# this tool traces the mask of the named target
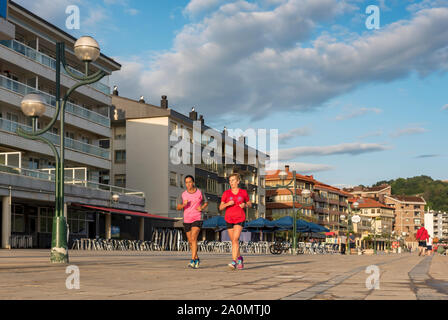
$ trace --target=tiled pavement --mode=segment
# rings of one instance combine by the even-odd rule
[[[59,299],[70,300],[93,299],[111,299],[224,300],[232,299],[255,300],[301,300],[312,299],[335,300],[341,299],[354,300],[381,300],[398,299],[403,300],[448,299],[448,256],[419,257],[414,254],[362,256],[320,255],[300,255],[296,256],[284,255],[246,255],[246,269],[241,271],[231,271],[226,267],[231,257],[227,254],[201,254],[201,268],[197,270],[186,268],[189,258],[186,253],[158,252],[104,252],[70,251],[70,265],[76,265],[80,271],[80,289],[67,290],[66,281],[70,274],[66,273],[66,265],[53,265],[49,263],[49,250],[0,250],[0,299]],[[374,289],[367,280],[374,275],[365,272],[368,266],[377,266],[379,271],[379,289]]]

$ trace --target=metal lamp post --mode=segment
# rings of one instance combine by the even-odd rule
[[[45,112],[45,100],[37,93],[33,93],[25,96],[21,103],[21,107],[24,114],[32,118],[33,126],[32,132],[25,131],[21,128],[17,128],[17,134],[22,137],[29,139],[46,143],[54,153],[56,166],[55,171],[55,215],[53,218],[52,239],[50,259],[51,263],[68,263],[69,259],[67,243],[67,222],[64,213],[64,185],[65,133],[64,129],[65,115],[65,108],[67,101],[72,93],[80,87],[100,81],[107,73],[101,70],[89,76],[89,64],[97,59],[100,55],[100,48],[97,42],[91,37],[85,36],[78,39],[74,46],[74,52],[78,59],[84,62],[85,66],[85,76],[80,76],[76,75],[68,68],[65,58],[65,43],[56,43],[56,111],[50,123],[43,129],[37,131],[37,118]],[[61,83],[60,79],[61,69],[61,64],[68,75],[79,82],[67,91],[61,101]],[[54,144],[42,135],[46,134],[54,125],[60,117],[60,141],[59,154]]]
[[[272,187],[266,188],[271,190],[282,189],[287,189],[291,193],[292,197],[293,222],[293,250],[295,254],[297,250],[297,214],[295,209],[296,193],[296,171],[292,171],[292,179],[285,185],[285,181],[288,175],[285,171],[282,171],[278,174],[283,184]],[[301,193],[302,196],[305,200],[311,196],[311,190],[304,189]],[[293,190],[289,189],[289,187],[292,183],[293,187]]]

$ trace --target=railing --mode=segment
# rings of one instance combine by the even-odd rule
[[[64,184],[70,184],[85,187],[91,189],[107,191],[111,193],[117,193],[131,196],[144,197],[146,196],[143,192],[131,189],[97,183],[91,181],[75,179],[71,180],[66,179]],[[43,180],[54,181],[56,175],[43,171],[13,167],[10,166],[0,165],[0,172],[19,175],[38,179]]]
[[[96,156],[106,159],[110,160],[110,152],[107,150],[94,145],[86,144],[82,142],[71,139],[66,137],[65,142],[66,148],[82,152]],[[18,128],[20,127],[27,131],[31,131],[32,129],[31,127],[4,119],[0,119],[0,130],[2,130],[13,133],[15,134]],[[48,132],[42,135],[46,138],[55,145],[59,145],[60,140],[60,136]]]
[[[46,104],[54,108],[56,105],[56,98],[53,96],[17,81],[8,78],[0,75],[0,87],[4,88],[24,96],[30,93],[39,93],[44,99]],[[105,116],[90,110],[74,104],[67,102],[65,110],[70,113],[93,122],[100,124],[107,127],[110,127],[110,119]]]
[[[327,214],[329,213],[329,209],[317,207],[313,210],[317,213],[322,213]]]
[[[43,54],[38,51],[19,42],[15,40],[1,40],[0,44],[21,54],[41,64],[51,68],[51,69],[56,70],[56,60],[48,56]],[[100,82],[89,85],[97,90],[107,95],[111,94],[110,93],[110,87]],[[69,66],[68,65],[68,69],[75,74],[81,76],[86,76],[83,73]],[[67,74],[63,68],[60,69],[66,74]]]

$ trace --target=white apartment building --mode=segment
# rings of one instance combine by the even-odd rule
[[[209,129],[215,137],[221,137],[224,145],[225,132],[221,132],[205,126],[203,116],[197,117],[195,110],[186,116],[168,107],[167,97],[163,96],[159,107],[158,106],[121,97],[117,95],[112,95],[112,103],[115,108],[112,126],[113,131],[111,147],[113,155],[113,162],[111,174],[114,184],[144,191],[147,196],[146,201],[146,208],[150,213],[173,218],[182,218],[182,212],[175,211],[178,197],[184,190],[184,178],[188,175],[195,177],[196,185],[204,191],[208,199],[209,204],[205,218],[219,214],[218,208],[223,191],[229,187],[227,176],[233,172],[239,172],[242,176],[242,187],[248,190],[249,195],[255,207],[247,210],[247,217],[249,221],[265,215],[265,195],[262,177],[259,173],[265,163],[260,159],[263,155],[240,141],[230,139],[233,148],[238,146],[244,149],[246,160],[250,149],[257,157],[257,165],[241,164],[220,165],[215,161],[210,159],[199,164],[174,164],[170,159],[170,154],[178,141],[169,141],[173,132],[179,136],[186,130],[190,138],[191,150],[190,158],[192,154],[194,121],[201,121],[201,133]],[[202,135],[201,150],[215,138]]]
[[[38,127],[43,128],[51,119],[55,111],[56,69],[55,51],[57,42],[64,42],[66,47],[65,57],[73,73],[83,76],[86,68],[75,56],[73,49],[76,39],[72,36],[19,5],[11,1],[7,3],[7,17],[0,17],[0,197],[2,201],[1,228],[2,249],[10,247],[12,239],[17,236],[29,236],[34,247],[49,247],[54,209],[54,187],[53,176],[55,164],[54,155],[46,144],[22,138],[16,134],[17,127],[21,127],[30,131],[31,120],[23,114],[20,107],[23,97],[30,93],[38,93],[46,100],[46,112],[39,120]],[[111,137],[111,130],[109,113],[111,102],[109,83],[109,75],[113,72],[120,70],[121,65],[102,53],[97,61],[91,64],[91,73],[104,69],[108,75],[100,82],[79,88],[72,94],[65,113],[65,138],[66,144],[65,155],[66,185],[65,189],[66,211],[71,237],[81,237],[110,236],[110,227],[119,224],[118,219],[108,213],[104,215],[104,208],[113,206],[115,210],[127,210],[144,211],[144,194],[140,192],[132,192],[107,185],[111,166],[111,157],[108,143]],[[61,95],[78,82],[64,73],[61,76]],[[52,131],[43,135],[58,147],[59,141],[59,123],[57,122]],[[111,194],[120,194],[118,203],[112,203]]]

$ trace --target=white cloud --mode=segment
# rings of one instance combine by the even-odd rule
[[[314,164],[310,163],[294,162],[278,162],[278,164],[277,168],[271,168],[269,169],[276,170],[284,170],[285,166],[285,165],[289,165],[291,171],[295,170],[297,173],[302,174],[306,174],[318,172],[334,170],[335,168],[332,166],[324,164]],[[269,166],[269,161],[267,161],[267,166]]]
[[[193,16],[193,17],[210,10],[216,8],[219,4],[224,2],[221,0],[191,0],[188,4],[184,10],[184,14],[188,15]]]
[[[448,104],[444,105],[441,109],[442,110],[448,110]]]
[[[377,137],[383,135],[383,131],[382,130],[378,130],[378,131],[369,132],[363,135],[358,137],[358,139],[364,139],[370,137]]]
[[[310,128],[296,128],[282,134],[279,134],[279,142],[280,144],[284,144],[288,142],[289,140],[299,136],[306,136],[310,135],[311,131]]]
[[[395,137],[394,138],[402,136],[417,134],[419,134],[427,132],[428,131],[424,128],[420,127],[410,127],[408,128],[400,129],[391,134],[391,137]]]
[[[336,118],[337,121],[345,120],[354,118],[359,117],[368,113],[374,113],[378,114],[382,112],[382,110],[377,108],[359,108],[355,110],[352,110],[349,112],[345,114],[339,115]]]
[[[374,152],[383,151],[390,149],[390,147],[381,144],[373,143],[345,143],[343,144],[327,146],[314,146],[298,147],[286,149],[280,149],[278,157],[280,161],[286,161],[305,156],[326,156],[346,154],[349,155],[357,155],[361,154]]]
[[[198,22],[186,25],[176,37],[173,49],[169,52],[160,53],[151,61],[144,61],[142,70],[133,74],[134,84],[130,91],[123,91],[124,95],[137,96],[142,92],[155,96],[168,95],[172,104],[189,108],[194,105],[201,109],[207,118],[219,115],[221,119],[227,114],[237,113],[239,117],[248,115],[254,119],[265,117],[273,112],[307,110],[315,108],[335,97],[348,92],[368,83],[387,82],[406,77],[414,71],[424,76],[434,72],[448,69],[448,49],[445,44],[448,37],[448,8],[435,8],[417,12],[410,21],[399,21],[374,32],[368,32],[355,39],[337,41],[327,34],[321,35],[309,44],[302,46],[304,42],[308,41],[319,24],[330,22],[335,18],[354,9],[348,1],[324,0],[289,0],[269,10],[253,8],[253,4],[241,1],[224,5]],[[128,76],[122,70],[116,80],[120,86]],[[244,4],[247,8],[241,11],[231,9]],[[132,60],[126,58],[121,61],[123,65]]]

